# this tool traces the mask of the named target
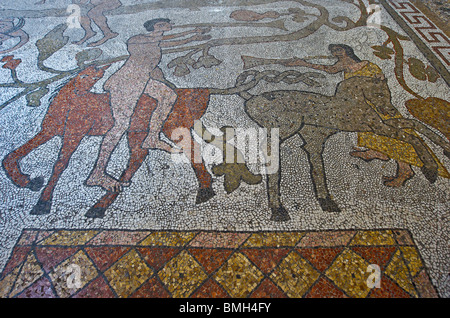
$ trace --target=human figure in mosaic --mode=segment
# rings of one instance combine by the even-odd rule
[[[207,29],[198,28],[193,30],[167,36],[162,35],[173,28],[169,19],[154,19],[145,22],[144,26],[149,33],[132,36],[127,42],[129,57],[120,69],[111,76],[104,84],[104,89],[110,93],[110,100],[114,123],[113,127],[105,134],[96,165],[85,183],[91,186],[100,186],[108,191],[117,192],[122,191],[123,185],[128,187],[129,183],[122,183],[107,175],[105,170],[112,152],[129,127],[134,110],[142,94],[146,94],[157,100],[158,104],[151,117],[148,134],[143,143],[141,148],[152,149],[158,149],[170,152],[175,150],[170,145],[159,138],[163,125],[177,99],[177,94],[166,84],[162,70],[158,66],[162,53],[161,48],[177,46],[194,41],[200,41],[211,37],[200,34],[207,32]],[[193,33],[197,33],[186,39],[175,41],[165,41],[185,36]]]
[[[84,29],[85,33],[84,37],[78,41],[72,43],[79,45],[84,44],[88,40],[96,35],[96,32],[92,28],[91,24],[95,23],[103,33],[103,38],[88,45],[92,47],[101,45],[110,39],[117,37],[119,34],[112,31],[109,26],[105,13],[106,12],[113,10],[121,6],[122,4],[120,0],[72,0],[72,3],[81,6],[80,26]],[[94,6],[88,11],[84,8],[89,4]],[[44,4],[47,0],[43,0],[35,4]]]
[[[386,161],[393,159],[397,162],[397,176],[384,176],[384,185],[391,187],[401,187],[414,176],[414,172],[411,166],[412,165],[421,167],[423,165],[412,146],[402,141],[383,136],[376,135],[368,132],[358,133],[358,147],[368,149],[363,149],[355,148],[350,155],[368,162],[376,159]],[[343,72],[344,79],[360,76],[367,77],[371,77],[384,79],[385,77],[380,67],[369,61],[358,58],[350,46],[343,44],[331,44],[329,47],[331,54],[339,60],[333,65],[323,65],[310,63],[302,59],[295,58],[285,63],[286,66],[301,66],[320,70],[332,74]],[[399,112],[393,113],[384,112],[381,110],[380,117],[384,120],[395,118],[403,118]],[[450,178],[450,175],[433,153],[429,148],[439,165],[439,174],[443,177]],[[418,136],[413,130],[405,130],[409,133]]]

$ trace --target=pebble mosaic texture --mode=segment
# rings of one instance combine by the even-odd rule
[[[155,1],[113,0],[1,0],[0,9],[0,298],[450,298],[450,31],[448,25],[448,2],[433,0],[235,0],[231,1],[187,0]]]
[[[24,230],[0,278],[1,297],[46,297],[104,298],[108,297],[133,298],[141,297],[210,298],[246,297],[267,298],[324,298],[328,297],[337,298],[415,298],[419,297],[434,298],[438,296],[411,235],[407,230],[394,229],[372,231],[362,230],[313,232],[205,232],[94,230]],[[371,288],[366,284],[373,272],[366,269],[371,264],[380,264],[379,287]],[[74,268],[78,269],[81,274],[77,277]]]

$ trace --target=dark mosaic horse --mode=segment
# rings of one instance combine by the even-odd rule
[[[443,148],[446,156],[450,158],[450,143],[417,120],[401,118],[382,120],[379,114],[388,114],[392,116],[398,112],[391,103],[391,94],[386,80],[366,77],[354,77],[341,82],[338,86],[334,96],[327,96],[314,93],[299,91],[272,91],[256,96],[240,95],[246,99],[245,108],[248,115],[264,129],[279,128],[279,138],[281,143],[296,135],[300,136],[303,141],[302,149],[306,152],[310,167],[310,173],[316,197],[323,211],[339,212],[340,208],[332,199],[327,185],[323,155],[327,138],[339,132],[369,132],[403,141],[412,145],[423,164],[421,171],[428,181],[434,184],[438,175],[438,164],[422,140],[414,135],[406,133],[405,129],[412,129],[424,135],[437,145]],[[267,190],[269,199],[269,205],[272,211],[272,220],[279,221],[285,221],[290,219],[289,215],[280,200],[281,164],[276,174],[268,174]],[[272,144],[269,140],[268,145]]]

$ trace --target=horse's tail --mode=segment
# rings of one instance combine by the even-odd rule
[[[311,87],[320,87],[323,85],[316,80],[319,79],[324,79],[325,75],[314,72],[307,72],[303,73],[292,70],[282,72],[274,70],[260,71],[254,70],[250,70],[244,72],[237,77],[235,86],[230,88],[221,89],[214,88],[209,90],[211,94],[224,95],[230,95],[237,94],[244,99],[248,100],[254,96],[248,91],[258,85],[261,80],[265,80],[266,82],[275,83],[283,82],[288,84],[292,84],[301,82]]]

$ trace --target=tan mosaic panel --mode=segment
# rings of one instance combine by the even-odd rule
[[[413,284],[411,280],[411,275],[406,264],[403,259],[400,251],[397,251],[390,263],[388,267],[386,268],[385,273],[391,278],[403,289],[407,292],[415,297],[418,297],[418,295]]]
[[[362,298],[366,297],[369,293],[371,289],[366,284],[369,275],[366,271],[370,264],[361,257],[349,249],[345,249],[336,259],[326,272],[325,275],[333,281],[334,283],[351,297]]]
[[[16,267],[16,268],[3,278],[0,282],[0,298],[7,298],[11,289],[14,285],[18,276],[20,269],[20,267]]]
[[[306,292],[320,276],[320,273],[315,270],[311,265],[296,252],[291,252],[279,265],[270,276],[270,277],[289,297],[296,298],[302,297]]]
[[[355,236],[352,240],[349,245],[351,246],[358,245],[395,245],[396,243],[393,234],[391,230],[381,230],[379,231],[358,231]]]
[[[149,278],[153,275],[153,270],[147,266],[145,262],[134,249],[125,255],[104,273],[105,276],[109,282],[110,286],[114,289],[118,296],[124,298],[129,296]]]
[[[261,246],[270,247],[284,247],[282,246],[290,247],[295,246],[298,242],[305,234],[301,232],[291,232],[293,233],[285,232],[270,232],[268,233],[256,233],[251,235],[249,239],[245,242],[244,247],[263,247]]]
[[[98,272],[89,258],[83,251],[79,251],[74,255],[67,259],[57,266],[54,269],[49,275],[59,297],[65,298],[72,295],[82,288],[89,282],[97,276]]]
[[[138,245],[145,246],[168,246],[172,247],[183,246],[187,244],[192,238],[194,238],[197,233],[195,232],[153,232]]]
[[[20,273],[17,278],[15,283],[14,288],[11,292],[10,297],[14,297],[14,296],[22,291],[33,283],[41,277],[44,273],[41,267],[38,263],[34,255],[30,253],[27,258],[21,269]]]
[[[412,277],[416,276],[417,274],[423,266],[422,262],[418,253],[415,247],[409,247],[404,246],[400,247],[400,251],[401,250],[403,254],[403,258],[406,262],[407,265],[409,269],[409,271]]]
[[[183,251],[168,262],[158,273],[161,280],[166,286],[174,298],[182,298],[189,297],[196,288],[207,279],[207,275],[203,269],[198,263],[187,251]]]
[[[61,230],[63,231],[58,231],[48,237],[39,243],[39,245],[62,245],[66,246],[75,245],[83,245],[94,237],[99,231],[93,231],[89,230],[85,231],[69,231]]]
[[[241,253],[237,252],[231,256],[227,262],[220,268],[214,276],[214,279],[223,286],[228,293],[233,297],[239,297],[237,298],[247,297],[250,293],[259,283],[264,277],[263,273],[255,266]]]

